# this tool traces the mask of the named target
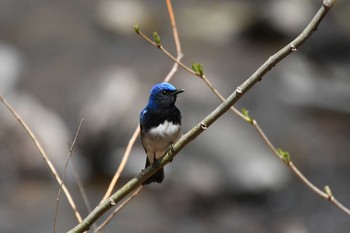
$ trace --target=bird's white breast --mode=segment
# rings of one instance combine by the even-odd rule
[[[168,149],[171,144],[175,143],[179,136],[180,130],[180,125],[178,124],[174,124],[171,122],[166,121],[163,123],[156,127],[149,130],[143,138],[143,143],[144,147],[147,152],[149,158],[149,162],[152,164],[154,160],[155,159],[153,158],[158,159],[163,156]]]
[[[158,137],[171,137],[174,135],[178,135],[180,129],[180,125],[176,124],[171,123],[173,122],[165,121],[164,123],[154,128],[150,129],[149,133],[153,136]]]

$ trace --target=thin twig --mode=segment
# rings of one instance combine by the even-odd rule
[[[101,232],[102,229],[108,225],[108,224],[119,211],[126,205],[136,196],[138,195],[141,190],[142,190],[143,186],[139,186],[138,189],[137,189],[127,198],[110,214],[107,218],[94,232],[94,233],[98,233]]]
[[[298,178],[302,180],[302,182],[306,184],[309,188],[320,196],[326,199],[328,199],[328,195],[319,189],[308,180],[299,170],[293,163],[292,161],[291,161],[286,164],[291,168],[291,169],[297,176]]]
[[[146,35],[145,35],[141,30],[136,33],[139,35],[148,42],[154,46],[158,48],[167,56],[180,66],[182,68],[188,72],[192,74],[201,78],[201,76],[196,74],[193,70],[189,68],[179,60],[176,58],[161,45],[159,45],[153,41]]]
[[[82,118],[79,124],[76,134],[72,143],[69,149],[69,150],[62,177],[62,182],[60,185],[58,193],[56,200],[56,205],[54,219],[54,232],[56,233],[57,218],[58,212],[59,203],[62,190],[62,187],[64,183],[64,179],[66,174],[66,172],[74,147],[79,135],[82,124],[84,120],[83,118]]]
[[[71,161],[71,167],[72,173],[74,177],[74,179],[78,187],[80,193],[82,197],[85,206],[89,214],[92,210],[91,204],[90,202],[87,195],[86,189],[85,189],[81,179],[76,169],[73,161]],[[92,226],[93,230],[94,229],[96,228],[94,223]]]
[[[130,139],[124,154],[123,158],[115,174],[102,200],[100,203],[101,203],[108,199],[108,198],[111,194],[119,178],[122,171],[123,171],[130,154],[134,144],[140,132],[140,128],[138,124],[131,138]]]
[[[183,55],[181,48],[181,45],[179,37],[177,28],[176,23],[175,17],[172,5],[170,0],[166,0],[166,2],[170,19],[171,24],[172,28],[174,41],[176,48],[176,53],[177,55],[176,60],[179,61],[182,59]],[[174,62],[172,69],[170,71],[164,80],[165,82],[169,82],[170,80],[177,71],[179,66],[177,62]]]
[[[327,5],[324,3],[311,21],[304,30],[296,39],[269,58],[263,65],[258,68],[254,74],[250,76],[247,80],[238,87],[235,90],[230,96],[213,111],[178,140],[173,146],[173,150],[169,150],[164,157],[158,160],[158,166],[150,166],[127,183],[116,192],[107,200],[102,203],[98,206],[84,219],[82,223],[73,228],[69,233],[74,233],[86,231],[91,225],[93,223],[102,215],[125,197],[135,190],[148,178],[164,166],[173,160],[177,153],[183,149],[187,145],[207,129],[226,112],[247,92],[259,81],[261,81],[265,74],[287,56],[293,52],[310,37],[329,10],[333,5],[335,1],[329,1]]]
[[[167,8],[168,8],[168,12],[170,19],[171,24],[173,32],[173,36],[176,48],[177,56],[182,56],[181,44],[180,41],[177,28],[176,23],[175,17],[173,9],[171,2],[171,0],[166,0]]]
[[[64,185],[54,166],[49,158],[47,154],[41,145],[39,141],[33,132],[30,128],[22,118],[8,102],[0,95],[0,100],[17,120],[22,126],[26,131],[34,143],[42,157],[48,166],[51,172],[55,178],[58,184],[60,185],[62,184],[62,189],[64,192],[73,211],[79,223],[83,222],[82,221],[81,215],[78,211],[73,199],[65,185]]]
[[[328,200],[345,213],[350,216],[350,210],[340,203],[333,195],[330,199],[330,197],[327,193],[318,188],[307,179],[294,164],[292,161],[287,161],[289,162],[285,163],[300,180],[308,187],[314,192],[324,199]],[[268,138],[263,131],[256,121],[255,119],[252,124],[259,134],[263,140],[268,146],[275,155],[284,162],[285,162],[281,157],[276,149]]]

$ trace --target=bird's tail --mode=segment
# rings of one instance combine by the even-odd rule
[[[164,179],[164,169],[162,166],[162,168],[150,177],[145,181],[144,181],[142,185],[147,185],[154,182],[161,183]],[[146,158],[146,163],[145,167],[148,167],[150,164],[147,157]]]

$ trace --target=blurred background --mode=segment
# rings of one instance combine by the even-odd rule
[[[175,48],[165,1],[119,0],[86,1],[0,0],[0,92],[13,106],[35,132],[58,170],[62,175],[69,148],[81,119],[85,119],[72,158],[75,170],[81,178],[92,206],[97,206],[120,162],[126,146],[138,123],[139,112],[147,103],[150,88],[166,76],[174,63],[136,34],[132,25],[138,24],[144,33],[151,36],[153,31],[158,32],[165,47],[175,55]],[[175,160],[165,168],[165,182],[148,186],[110,222],[103,232],[177,232],[304,233],[342,233],[350,231],[350,218],[311,191],[293,175],[285,165],[271,153],[252,127],[229,111],[177,156]],[[288,151],[297,167],[318,187],[330,186],[334,194],[345,206],[350,207],[350,153],[350,2],[339,0],[311,38],[294,53],[281,62],[237,103],[238,110],[245,106],[261,126],[274,145]],[[206,76],[223,95],[227,96],[256,70],[266,59],[299,34],[321,6],[322,0],[251,0],[185,1],[176,0],[173,4],[184,57],[183,62],[190,66],[191,62],[203,63]],[[0,232],[52,232],[58,186],[34,145],[23,129],[4,107],[0,106]],[[201,81],[180,69],[171,81],[175,86],[187,90],[178,97],[177,105],[183,114],[183,133],[187,131],[216,107],[220,102]],[[119,183],[118,188],[139,172],[144,166],[146,156],[138,139]],[[76,225],[76,219],[62,194],[58,214],[57,232],[65,232]],[[83,216],[87,214],[70,166],[65,179]]]

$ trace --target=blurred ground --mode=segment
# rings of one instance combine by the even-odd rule
[[[36,133],[56,166],[62,173],[69,147],[81,118],[85,121],[73,155],[75,168],[83,180],[93,207],[102,196],[123,155],[124,149],[138,122],[138,114],[147,101],[149,89],[166,76],[172,65],[170,60],[135,34],[132,26],[138,23],[143,32],[150,35],[157,30],[167,50],[175,51],[165,1],[115,0],[83,1],[1,0],[0,5],[0,93],[15,107]],[[172,164],[166,167],[166,178],[163,184],[148,187],[110,223],[104,232],[169,232],[312,233],[344,233],[350,228],[349,218],[305,187],[268,149],[250,126],[231,113],[227,113],[206,132],[182,151]],[[237,103],[237,109],[245,107],[258,122],[275,145],[289,151],[295,164],[318,188],[329,184],[335,196],[346,206],[350,206],[349,168],[350,118],[350,41],[350,2],[339,0],[312,37],[302,47],[267,74],[264,79]],[[287,0],[253,1],[191,1],[173,1],[186,65],[195,62],[204,63],[205,74],[226,97],[271,55],[299,34],[321,5],[321,1]],[[58,187],[30,139],[5,108],[0,106],[0,189],[0,232],[52,232]],[[186,90],[177,103],[183,114],[183,132],[187,131],[220,103],[200,80],[179,69],[172,82],[176,86]],[[138,139],[122,178],[120,185],[139,172],[144,167],[145,155]],[[77,223],[64,197],[61,199],[58,218],[58,232],[65,232]],[[84,205],[75,185],[72,172],[68,172],[66,181],[85,217]]]

